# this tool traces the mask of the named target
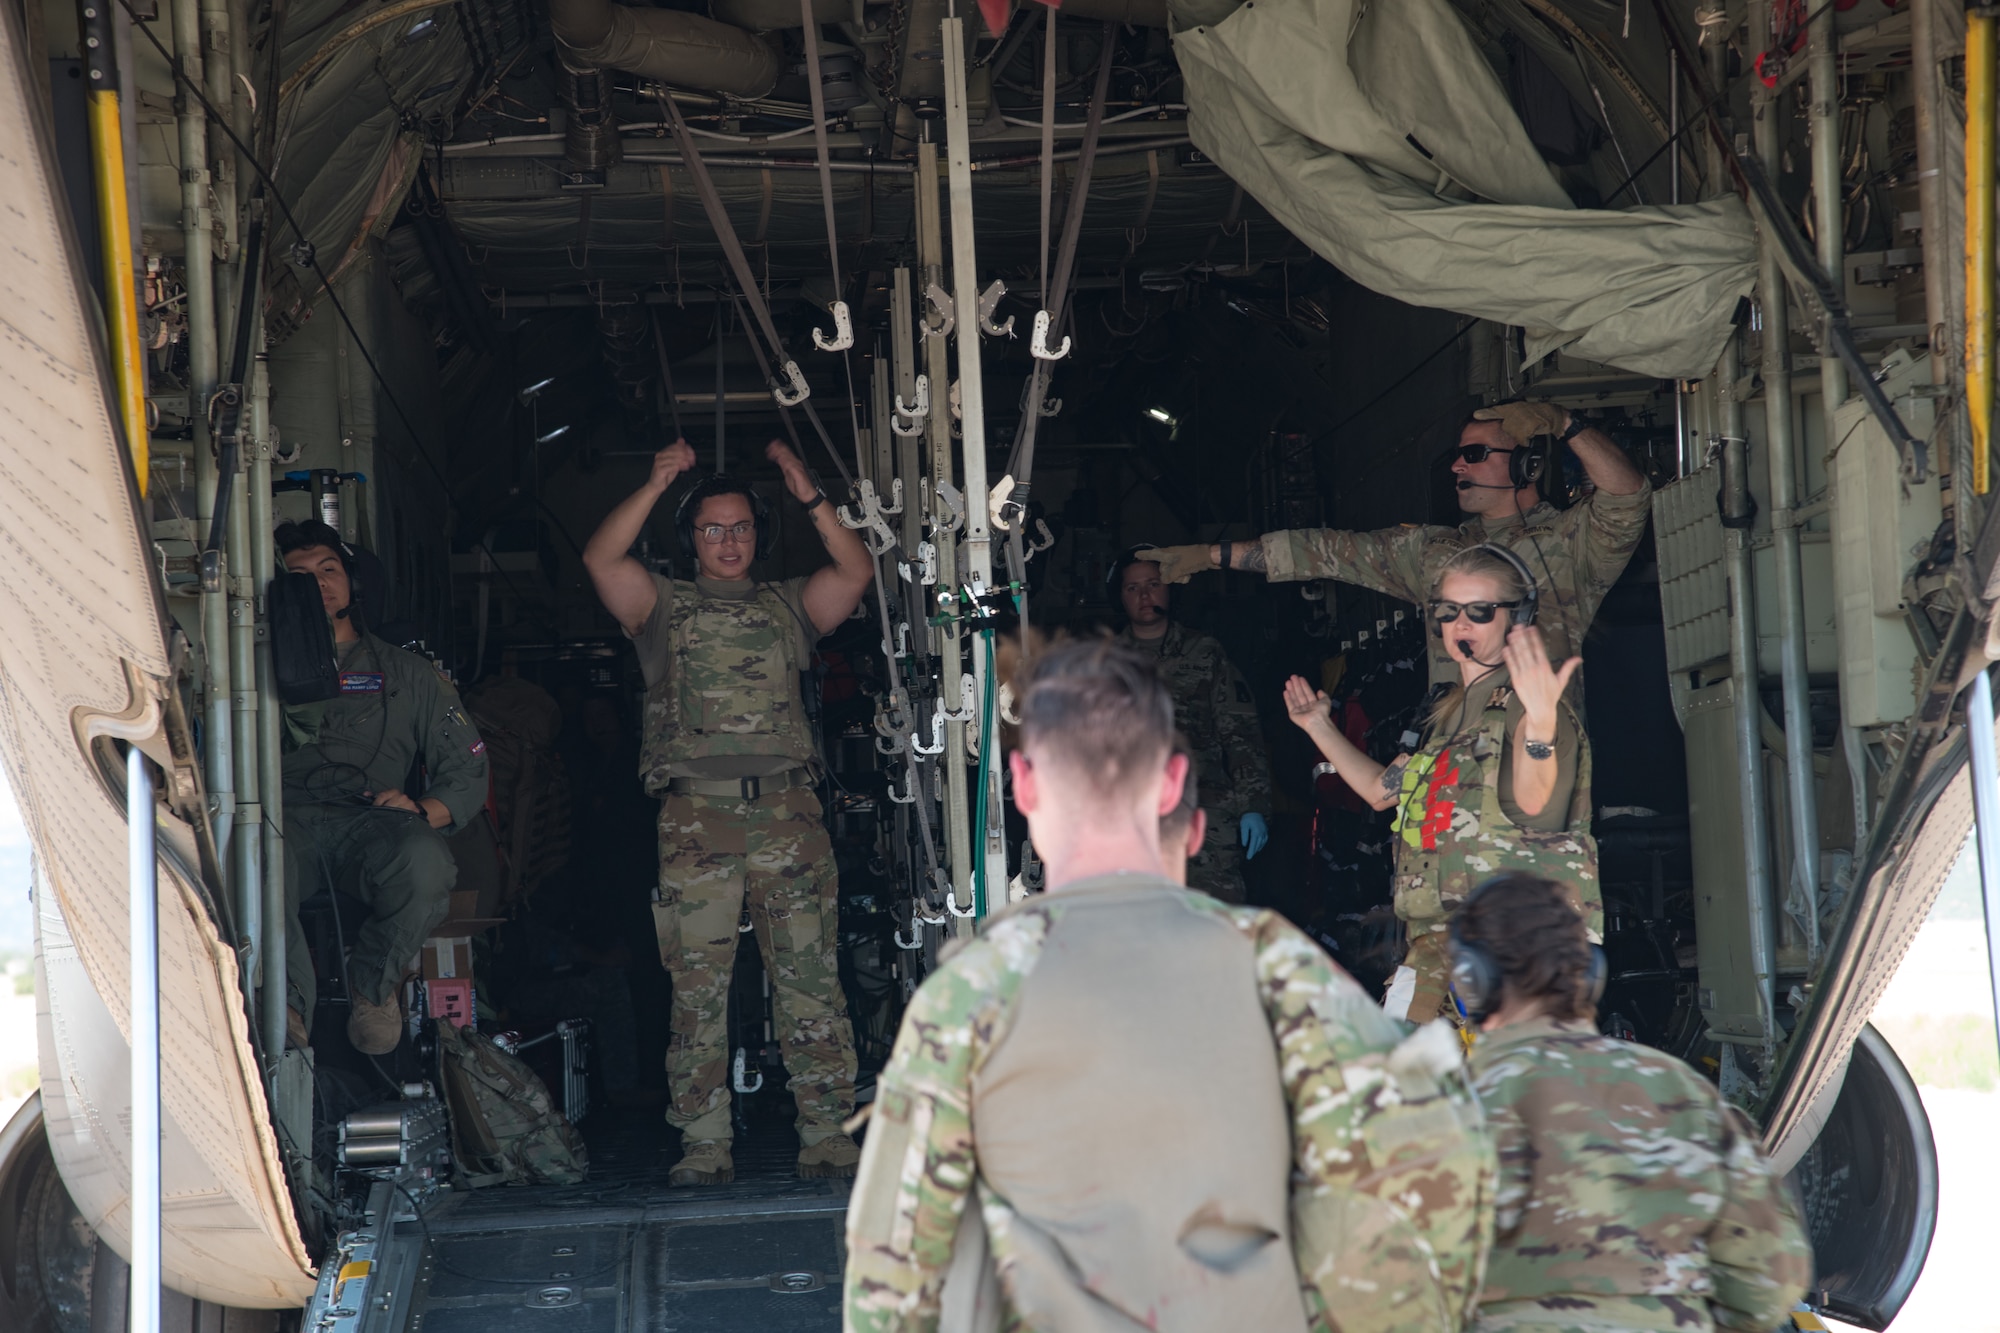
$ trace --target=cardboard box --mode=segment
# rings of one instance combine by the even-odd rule
[[[447,936],[437,935],[425,940],[421,953],[422,976],[427,980],[471,980],[473,976],[472,940],[466,935]]]
[[[433,1018],[450,1021],[454,1026],[462,1028],[476,1028],[476,1014],[473,985],[468,975],[464,979],[442,980],[429,980],[425,982],[425,1005],[427,1013]]]

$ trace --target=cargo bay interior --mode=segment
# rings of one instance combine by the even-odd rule
[[[181,630],[228,892],[260,893],[257,841],[229,822],[257,805],[252,673],[220,645],[261,613],[255,588],[211,571],[268,568],[270,520],[321,515],[368,553],[368,609],[378,633],[423,649],[457,679],[496,752],[496,814],[460,851],[480,1024],[537,1033],[552,1089],[585,1044],[590,1075],[566,1089],[594,1153],[587,1186],[473,1192],[399,1228],[426,1243],[394,1310],[429,1327],[509,1327],[524,1302],[576,1307],[577,1326],[804,1327],[837,1322],[840,1186],[792,1179],[789,1114],[755,947],[741,952],[732,999],[740,1177],[715,1191],[665,1191],[677,1144],[660,1121],[668,991],[652,949],[653,807],[636,780],[640,685],[630,649],[590,590],[581,543],[671,438],[778,495],[763,443],[790,438],[878,549],[879,591],[818,653],[819,723],[841,879],[841,966],[865,1074],[885,1060],[902,1004],[941,944],[1035,864],[996,798],[983,813],[977,727],[932,721],[995,669],[982,625],[1080,632],[1117,621],[1105,567],[1130,544],[1242,539],[1275,529],[1458,522],[1448,451],[1472,408],[1525,394],[1596,414],[1656,487],[1654,523],[1584,644],[1612,974],[1604,1024],[1703,1065],[1737,1101],[1771,1115],[1798,1063],[1815,991],[1861,911],[1915,912],[1855,891],[1927,687],[1951,638],[1953,545],[1979,531],[1947,353],[1961,337],[1938,270],[1958,243],[1919,180],[1955,130],[1933,124],[1939,65],[1913,58],[1911,5],[1724,6],[1694,14],[1585,0],[1462,0],[1455,14],[1566,200],[1582,212],[1734,199],[1746,159],[1843,289],[1846,336],[1931,456],[1915,474],[1816,329],[1767,244],[1703,367],[1664,375],[1644,357],[1594,359],[1433,292],[1372,290],[1319,253],[1287,203],[1196,142],[1201,103],[1171,37],[1231,14],[1127,0],[954,12],[941,0],[715,0],[711,8],[527,0],[121,0],[118,33],[145,288],[154,542]],[[1424,635],[1414,607],[1349,585],[1218,574],[1176,590],[1174,616],[1219,637],[1253,686],[1276,779],[1273,844],[1250,864],[1251,897],[1305,924],[1367,986],[1396,961],[1384,821],[1326,778],[1278,701],[1287,674],[1322,680],[1380,755],[1394,753],[1422,698]],[[1822,1305],[1873,1327],[1892,1317],[1927,1243],[1900,1066],[1864,1040],[1797,1171],[1821,1250]],[[314,1023],[315,1065],[271,1076],[299,1221],[316,1247],[352,1228],[356,1184],[338,1168],[340,1121],[426,1069],[417,1043],[378,1063],[343,1050],[337,984]],[[78,230],[94,231],[77,10],[26,3]],[[797,509],[780,502],[770,578],[807,572],[825,558]],[[667,500],[636,553],[685,576]],[[240,384],[247,449],[222,439],[207,399]],[[308,906],[325,955],[338,954],[338,900]],[[1576,504],[1584,480],[1572,461],[1543,485],[1552,504]]]

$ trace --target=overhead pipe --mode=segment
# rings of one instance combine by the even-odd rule
[[[1798,503],[1796,425],[1793,408],[1788,289],[1777,251],[1776,227],[1791,225],[1787,217],[1763,218],[1758,229],[1759,297],[1763,318],[1762,378],[1764,382],[1767,456],[1779,638],[1778,646],[1785,736],[1787,800],[1792,848],[1790,885],[1796,888],[1805,911],[1808,954],[1817,952],[1817,886],[1818,828],[1804,626],[1804,598]],[[1760,87],[1753,105],[1755,149],[1767,172],[1775,175],[1781,168],[1780,102]],[[1738,707],[1761,711],[1754,669]],[[1768,16],[1769,7],[1760,3],[1751,14]]]
[[[770,43],[743,29],[698,15],[667,9],[638,9],[601,0],[549,0],[550,21],[562,63],[576,69],[615,69],[683,88],[717,92],[745,98],[762,98],[774,88],[780,73],[779,56]]]

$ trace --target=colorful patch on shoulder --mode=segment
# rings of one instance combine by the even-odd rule
[[[384,688],[384,672],[343,672],[340,676],[340,690],[342,694],[381,694]]]
[[[486,748],[484,741],[481,739],[473,743],[470,748],[470,753],[476,756],[484,753]]]

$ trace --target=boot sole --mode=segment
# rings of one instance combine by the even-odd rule
[[[670,1171],[668,1181],[670,1187],[694,1187],[721,1184],[733,1182],[735,1174],[732,1166],[711,1171],[687,1170],[678,1170]]]
[[[834,1164],[824,1163],[814,1164],[800,1163],[797,1168],[798,1177],[802,1179],[850,1179],[856,1177],[857,1169],[856,1164]]]

